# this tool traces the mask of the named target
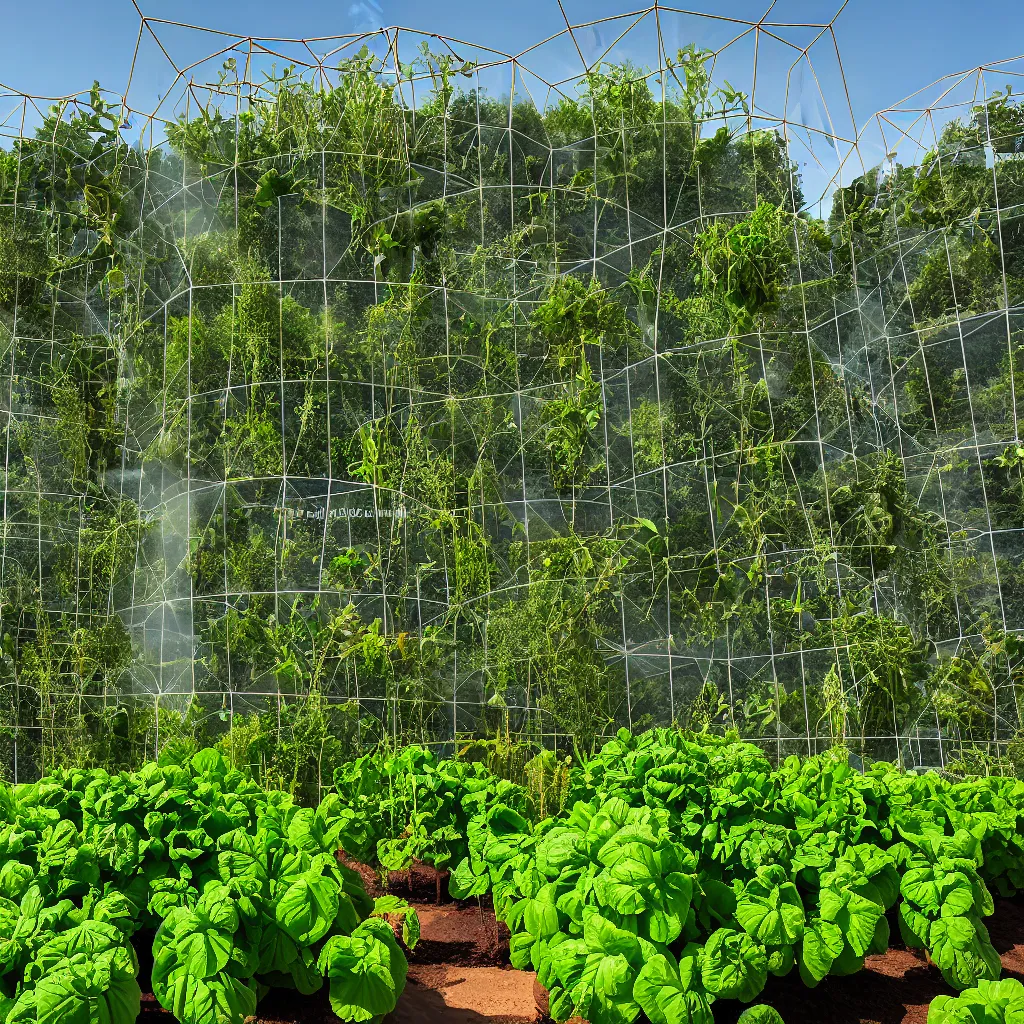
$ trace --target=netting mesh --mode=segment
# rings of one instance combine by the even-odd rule
[[[128,88],[44,102],[8,92],[0,178],[0,336],[4,464],[2,738],[7,773],[22,781],[57,761],[134,763],[167,745],[220,741],[244,761],[326,764],[381,736],[432,743],[495,734],[587,748],[612,729],[675,722],[694,729],[735,729],[780,757],[846,742],[856,753],[928,765],[1004,754],[1019,726],[1024,450],[1017,419],[1024,335],[1024,111],[1011,90],[1020,66],[1010,62],[952,77],[856,129],[832,27],[747,23],[659,9],[573,28],[518,56],[405,30],[310,41],[242,39],[144,19]],[[140,113],[140,67],[173,69],[155,113]]]

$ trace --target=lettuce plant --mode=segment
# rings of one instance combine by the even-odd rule
[[[0,848],[0,1020],[129,1024],[138,1014],[137,958],[131,944],[154,932],[152,985],[159,1002],[184,1024],[239,1024],[254,1012],[259,996],[270,987],[286,986],[311,995],[328,983],[336,1012],[345,1021],[374,1021],[393,1008],[404,985],[406,960],[385,917],[401,917],[407,946],[419,936],[416,915],[403,901],[388,896],[377,905],[367,894],[358,873],[338,863],[336,853],[352,830],[351,817],[335,795],[315,809],[298,807],[287,794],[264,790],[225,763],[219,752],[200,751],[186,765],[148,764],[138,773],[68,771],[3,794]]]
[[[362,756],[335,771],[335,790],[346,822],[340,836],[346,850],[365,863],[378,864],[387,871],[403,871],[417,860],[443,871],[452,869],[468,856],[469,823],[473,818],[500,804],[524,813],[528,802],[525,790],[506,780],[495,778],[482,764],[454,759],[439,760],[432,751],[414,745],[395,752],[384,750]]]
[[[765,1004],[758,1004],[746,1008],[739,1016],[737,1024],[784,1024],[781,1014],[774,1008]]]
[[[715,999],[755,1000],[771,976],[796,969],[811,988],[828,976],[853,974],[890,944],[888,911],[895,906],[905,942],[926,951],[950,985],[961,990],[999,977],[999,961],[982,920],[995,910],[989,886],[1014,892],[1022,861],[1015,854],[1024,786],[995,777],[953,783],[934,775],[905,773],[888,764],[857,772],[840,753],[775,765],[750,744],[657,730],[635,737],[623,731],[592,758],[572,769],[568,810],[536,825],[506,807],[494,806],[468,824],[468,853],[452,874],[450,890],[461,899],[492,891],[497,915],[510,926],[512,964],[537,970],[557,1021],[578,1014],[597,1024],[620,1024],[644,1014],[655,1024],[709,1023]]]
[[[940,995],[933,999],[928,1009],[927,1024],[1020,1024],[1024,1019],[1024,984],[1014,978],[997,981],[981,979],[976,988],[966,990],[956,997]]]

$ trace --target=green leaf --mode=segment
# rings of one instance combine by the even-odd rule
[[[31,884],[35,876],[35,872],[31,866],[14,860],[9,860],[0,867],[0,896],[16,902],[20,900]]]
[[[241,905],[227,886],[212,881],[204,887],[203,893],[196,905],[196,915],[211,926],[226,933],[234,933],[238,927]]]
[[[421,932],[420,921],[417,912],[411,906],[403,917],[402,936],[403,941],[409,950],[414,950],[419,940]]]
[[[330,929],[339,911],[339,886],[334,880],[311,869],[289,886],[276,905],[275,912],[277,923],[299,944],[310,944],[325,936]]]
[[[901,894],[921,911],[934,918],[943,912],[959,915],[970,911],[974,902],[974,894],[969,878],[961,872],[947,872],[933,866],[912,868],[906,872],[901,883]]]
[[[714,1024],[710,1005],[702,989],[697,966],[697,947],[689,946],[680,959],[678,970],[665,955],[659,954],[647,959],[634,984],[633,997],[652,1024]]]
[[[330,999],[333,1010],[344,1021],[369,1021],[388,1013],[394,1008],[405,981],[406,962],[391,934],[389,926],[382,922],[367,921],[351,936],[335,936],[328,940],[319,958],[320,969],[326,974],[330,983]],[[369,928],[373,924],[381,925],[380,929]]]
[[[707,930],[711,930],[712,919],[722,924],[726,924],[731,922],[735,914],[737,903],[737,897],[732,887],[716,879],[710,878],[700,878],[700,885],[704,898],[701,903],[700,913],[702,922]]]
[[[914,908],[912,904],[905,901],[899,904],[899,923],[901,935],[905,944],[912,948],[923,949],[927,948],[931,923],[928,917]]]
[[[532,951],[536,941],[535,937],[527,932],[519,932],[511,935],[510,940],[510,960],[512,967],[518,970],[529,970],[532,965]]]
[[[123,955],[123,966],[127,969],[130,965],[134,972],[137,968],[133,949],[125,943],[125,938],[121,931],[111,924],[94,920],[86,920],[75,927],[60,933],[47,940],[36,952],[30,970],[34,977],[42,976],[60,966],[62,962],[83,953],[91,959],[109,950],[120,950]]]
[[[590,862],[589,845],[583,835],[574,829],[565,827],[554,827],[536,846],[537,868],[550,879],[556,879],[565,871],[586,866]]]
[[[221,836],[218,842],[218,871],[221,881],[226,883],[233,878],[243,878],[252,879],[262,884],[268,879],[266,854],[258,840],[243,828],[237,828]]]
[[[134,958],[123,949],[110,949],[94,955],[79,953],[66,960],[37,982],[31,1002],[34,1007],[36,1024],[90,1024],[94,1021],[108,1021],[112,1024],[133,1024],[139,1012],[141,994],[134,972]],[[17,1020],[26,1008],[20,999],[10,1019]]]
[[[787,881],[781,885],[772,885],[757,877],[749,882],[738,899],[736,910],[736,920],[752,938],[764,945],[794,944],[803,935],[806,913],[795,885]]]
[[[558,933],[560,926],[559,915],[554,902],[555,890],[553,885],[549,884],[543,887],[538,893],[536,897],[525,900],[523,904],[523,923],[526,931],[536,938],[549,938]]]
[[[989,942],[977,935],[975,925],[964,918],[944,918],[933,923],[929,938],[929,951],[947,983],[958,989],[973,988],[980,979],[996,980],[999,976],[1001,968],[999,956]]]
[[[273,972],[289,973],[292,964],[300,957],[300,949],[295,941],[272,920],[266,922],[259,939],[258,954],[258,974],[265,974]]]
[[[819,893],[820,916],[824,920],[837,924],[850,947],[859,956],[863,956],[870,946],[873,940],[878,920],[885,913],[881,905],[847,888],[825,887]]]
[[[473,871],[467,856],[457,866],[449,878],[449,893],[455,899],[462,900],[487,893],[490,887],[490,880],[487,874],[478,874]]]
[[[201,979],[211,978],[225,968],[230,959],[233,942],[231,935],[212,929],[192,932],[183,936],[172,946],[176,961],[189,975]]]
[[[768,970],[773,976],[784,977],[791,971],[796,961],[794,946],[785,945],[768,951]]]
[[[828,975],[836,958],[843,952],[845,940],[839,925],[815,917],[807,926],[802,937],[799,959],[800,972],[805,984],[813,988]]]
[[[639,1015],[639,1006],[632,1000],[636,970],[623,955],[610,956],[601,956],[593,977],[593,997],[590,1014],[591,1024],[629,1024]]]
[[[758,1004],[747,1008],[740,1015],[736,1024],[784,1024],[783,1018],[776,1009],[766,1004]]]
[[[642,922],[645,933],[652,941],[667,944],[674,942],[682,932],[683,927],[691,908],[694,884],[691,876],[678,872],[669,872],[653,892],[651,898],[651,905],[643,915]]]
[[[1024,1020],[1024,986],[1016,978],[997,981],[981,979],[976,988],[968,989],[956,997],[941,995],[934,997],[928,1011],[927,1024],[1022,1024]]]
[[[977,930],[973,922],[966,916],[958,917],[944,917],[932,923],[929,932],[929,945],[934,948],[938,947],[942,944],[948,942],[954,949],[965,950],[972,947],[977,938]]]
[[[154,991],[161,1005],[172,1013],[181,1024],[239,1024],[256,1010],[257,994],[251,984],[235,978],[228,974],[222,974],[202,980],[180,969],[170,975],[165,985],[157,986],[154,982]]]
[[[584,909],[584,919],[583,938],[590,953],[600,953],[610,956],[623,956],[628,962],[636,964],[638,968],[642,962],[641,948],[636,935],[618,927],[604,917],[594,907]]]
[[[722,927],[713,933],[705,946],[700,978],[705,989],[717,997],[725,999],[734,998],[748,1003],[757,996],[764,987],[767,979],[767,957],[763,947],[752,940],[748,934]]]
[[[877,920],[874,937],[867,951],[867,955],[884,955],[889,947],[891,932],[888,920],[884,915]]]
[[[179,908],[192,909],[198,900],[199,894],[189,883],[187,879],[174,877],[168,877],[153,880],[150,884],[150,894],[148,904],[148,909],[162,919],[167,917],[173,909]]]
[[[213,748],[205,748],[194,755],[190,762],[193,771],[198,775],[210,775],[222,779],[227,773],[228,767],[221,753]]]

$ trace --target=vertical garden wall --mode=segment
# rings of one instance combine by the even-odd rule
[[[609,729],[664,724],[738,732],[777,756],[844,743],[860,755],[931,765],[1018,757],[1024,528],[1024,116],[1008,65],[963,76],[873,121],[867,134],[839,126],[825,93],[843,94],[830,27],[791,40],[781,26],[732,24],[729,46],[669,45],[664,12],[650,12],[593,55],[580,44],[597,29],[569,30],[553,43],[576,62],[571,79],[555,83],[546,49],[516,57],[398,30],[302,45],[219,38],[213,58],[176,64],[173,89],[147,117],[132,93],[93,92],[49,106],[26,99],[0,157],[0,417],[3,482],[0,762],[14,780],[59,763],[135,764],[165,748],[211,742],[274,777],[304,778],[381,737],[435,743],[485,735],[589,750]],[[135,62],[168,59],[164,23],[145,21]]]

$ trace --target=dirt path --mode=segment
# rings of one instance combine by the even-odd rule
[[[508,968],[481,966],[471,967],[428,965],[411,967],[407,987],[395,1011],[385,1018],[386,1024],[472,1024],[531,1024],[538,1018],[533,991],[533,974]]]

